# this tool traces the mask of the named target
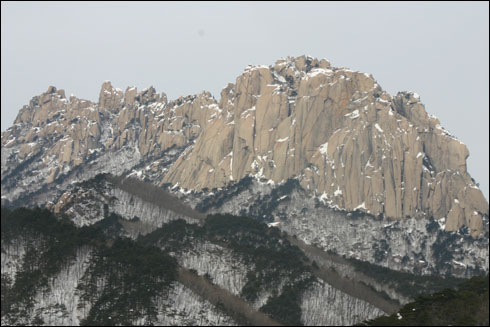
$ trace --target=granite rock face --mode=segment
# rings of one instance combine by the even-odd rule
[[[235,183],[248,176],[276,185],[293,178],[297,178],[302,187],[318,197],[327,205],[349,211],[360,210],[373,215],[400,220],[409,217],[446,218],[445,229],[452,232],[466,225],[475,238],[482,234],[482,217],[488,214],[488,203],[466,169],[467,147],[442,128],[438,119],[428,114],[416,93],[401,92],[393,96],[384,91],[371,75],[344,68],[334,68],[327,60],[301,56],[281,59],[271,66],[249,66],[237,79],[222,90],[219,102],[206,92],[169,101],[164,93],[158,94],[152,86],[139,92],[133,86],[124,92],[106,81],[102,86],[98,103],[71,97],[67,100],[63,91],[52,87],[22,108],[13,126],[2,134],[2,203],[26,199],[47,189],[59,194],[66,185],[89,176],[88,171],[130,173],[159,185],[167,184],[189,191],[218,188]],[[164,159],[167,153],[178,149],[178,154],[171,161]],[[114,157],[130,159],[114,166]]]
[[[220,106],[223,110],[213,124],[202,133],[192,150],[180,157],[165,176],[164,181],[189,189],[196,189],[220,187],[250,175],[278,184],[296,176],[304,188],[320,196],[325,203],[350,211],[359,209],[368,213],[396,219],[420,216],[447,218],[446,230],[451,231],[467,225],[474,236],[481,234],[483,214],[488,214],[488,204],[466,169],[466,160],[469,154],[467,147],[443,129],[436,118],[427,114],[417,94],[410,92],[402,92],[393,97],[384,91],[370,75],[341,68],[332,68],[328,62],[306,57],[278,60],[274,66],[250,67],[236,80],[236,84],[223,89]]]
[[[11,203],[15,201],[26,204],[45,204],[48,200],[52,201],[73,182],[88,179],[99,173],[112,173],[119,175],[147,162],[145,175],[155,175],[154,179],[160,181],[167,165],[173,161],[173,157],[191,145],[219,109],[213,97],[206,92],[193,96],[182,97],[174,101],[168,102],[165,94],[157,94],[152,87],[139,92],[134,88],[128,88],[124,94],[118,89],[113,88],[110,82],[105,82],[102,87],[98,104],[87,100],[81,100],[72,95],[68,101],[62,91],[50,86],[47,92],[33,98],[30,103],[21,109],[13,126],[2,134],[2,203]]]

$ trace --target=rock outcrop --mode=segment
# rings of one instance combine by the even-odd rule
[[[474,237],[482,233],[482,217],[488,214],[488,203],[466,169],[466,162],[469,152],[465,145],[449,134],[435,117],[428,115],[418,95],[412,92],[402,92],[392,96],[383,90],[371,75],[344,68],[333,68],[328,61],[302,56],[279,60],[272,66],[249,66],[235,81],[224,87],[219,103],[207,92],[170,101],[152,87],[139,92],[133,87],[123,92],[106,82],[102,85],[98,104],[72,96],[68,101],[63,91],[50,86],[47,92],[34,98],[20,112],[13,127],[2,133],[2,201],[13,201],[33,192],[39,192],[46,185],[77,180],[76,171],[87,171],[92,163],[97,163],[98,172],[108,171],[110,158],[123,151],[134,159],[134,164],[121,165],[121,173],[133,173],[158,185],[166,184],[194,191],[223,187],[247,176],[275,185],[296,177],[302,186],[330,206],[349,211],[357,210],[394,219],[410,217],[446,218],[446,231],[454,231],[466,225]],[[179,148],[178,159],[170,161],[161,159],[169,150]]]
[[[210,93],[204,92],[198,95],[183,97],[169,103],[164,93],[158,95],[152,87],[138,93],[136,88],[128,88],[124,94],[118,89],[113,88],[110,82],[105,82],[102,87],[98,104],[72,96],[67,101],[62,90],[57,91],[55,87],[49,87],[48,91],[32,99],[28,105],[22,108],[12,127],[2,134],[2,201],[13,201],[40,191],[43,187],[62,183],[69,184],[73,181],[93,177],[96,173],[109,172],[121,174],[146,161],[150,162],[146,174],[154,173],[161,180],[160,161],[164,161],[164,165],[169,163],[166,156],[170,152],[174,153],[191,145],[207,124],[214,119],[219,108]],[[43,198],[42,201],[52,200]]]
[[[310,190],[330,205],[350,211],[358,209],[373,214],[398,219],[417,216],[447,217],[446,230],[457,230],[463,225],[469,227],[473,235],[478,235],[482,228],[482,215],[488,214],[488,204],[466,169],[466,160],[469,154],[467,147],[443,129],[436,118],[428,115],[417,93],[402,92],[393,97],[381,89],[372,76],[342,68],[331,68],[329,62],[303,57],[280,60],[273,66],[249,67],[237,80],[235,86],[229,85],[223,90],[220,105],[224,110],[198,139],[193,149],[179,158],[165,177],[164,181],[189,189],[220,187],[250,175],[278,184],[292,177],[298,178],[304,188]]]

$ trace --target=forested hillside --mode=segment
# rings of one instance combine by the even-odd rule
[[[469,280],[464,282],[456,289],[446,289],[440,292],[418,296],[415,301],[404,306],[400,311],[389,316],[385,316],[364,322],[359,326],[468,326],[472,325],[481,326],[489,326],[489,277],[487,273],[487,277],[474,277]]]
[[[91,226],[77,227],[66,217],[53,215],[48,209],[2,209],[1,225],[2,243],[2,324],[69,324],[94,325],[189,324],[304,325],[334,325],[351,324],[380,315],[393,312],[398,306],[386,293],[377,291],[372,285],[387,284],[395,291],[410,297],[428,290],[437,290],[457,284],[459,279],[430,276],[422,277],[394,271],[363,262],[342,259],[301,243],[280,230],[253,219],[228,215],[209,215],[202,224],[190,224],[180,219],[169,222],[150,233],[134,239],[125,237],[128,224],[139,224],[139,220],[128,221],[113,213]],[[449,289],[431,296],[417,296],[416,302],[405,305],[398,314],[367,321],[366,324],[485,324],[485,307],[488,316],[488,278],[473,278],[457,291]],[[350,279],[334,268],[325,266],[328,259],[353,267],[360,281]],[[361,280],[365,276],[376,282],[370,286]]]

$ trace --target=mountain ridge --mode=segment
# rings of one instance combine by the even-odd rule
[[[469,153],[465,145],[444,130],[436,118],[427,114],[416,93],[400,93],[393,97],[384,91],[370,75],[343,68],[333,68],[327,60],[302,56],[280,59],[272,66],[250,66],[232,83],[223,88],[219,102],[208,91],[168,101],[165,93],[158,94],[152,86],[137,93],[136,87],[128,87],[124,93],[107,81],[102,84],[98,104],[72,96],[68,100],[63,91],[52,86],[21,109],[13,127],[2,133],[2,199],[13,200],[20,194],[31,191],[33,184],[48,185],[79,167],[86,172],[89,165],[99,172],[119,173],[133,169],[141,162],[149,165],[132,173],[141,176],[155,175],[149,179],[160,187],[166,183],[191,191],[222,187],[248,176],[274,184],[279,184],[292,177],[297,178],[302,186],[328,205],[349,211],[358,210],[395,219],[418,216],[432,217],[442,220],[447,231],[454,231],[466,225],[475,238],[483,232],[483,217],[488,214],[488,203],[466,170],[466,159]],[[14,174],[27,167],[42,172],[37,176],[25,179],[26,188],[9,182]],[[173,162],[162,159],[168,151],[175,151]],[[108,162],[109,157],[123,164],[117,167]]]
[[[230,214],[250,217],[277,227],[305,243],[350,259],[354,259],[404,272],[426,275],[451,275],[457,277],[470,277],[488,271],[488,204],[466,169],[467,147],[441,127],[437,119],[427,113],[417,94],[405,91],[392,97],[368,74],[331,66],[327,60],[303,56],[281,59],[271,66],[250,66],[222,91],[219,101],[207,92],[171,100],[151,87],[139,91],[134,87],[127,87],[125,92],[112,86],[110,81],[103,82],[98,103],[71,97],[67,99],[64,91],[51,87],[21,109],[14,125],[2,135],[2,207],[40,206],[68,216],[78,226],[93,225],[111,213],[122,215],[131,237],[148,233],[176,219],[201,223],[208,214]],[[182,207],[165,206],[171,202]],[[354,274],[350,268],[344,274]]]

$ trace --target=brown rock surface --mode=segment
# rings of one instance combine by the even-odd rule
[[[447,133],[436,118],[429,116],[415,93],[403,92],[392,97],[383,90],[370,75],[341,68],[330,68],[328,62],[302,56],[279,61],[271,67],[249,67],[237,78],[236,86],[230,85],[226,88],[227,104],[233,108],[221,113],[213,127],[209,126],[197,140],[193,149],[178,159],[163,180],[187,189],[220,187],[249,175],[279,183],[296,176],[302,185],[333,206],[351,211],[356,209],[397,219],[415,216],[447,217],[446,230],[454,230],[464,225],[469,226],[475,236],[481,231],[481,214],[488,214],[488,204],[465,169],[469,153],[465,145]],[[457,197],[462,205],[453,209],[452,202]]]
[[[303,56],[280,59],[272,66],[249,66],[237,79],[222,90],[219,103],[207,92],[170,101],[152,87],[139,91],[133,87],[123,92],[108,82],[103,83],[97,104],[71,96],[68,102],[63,91],[52,87],[22,108],[12,128],[2,134],[2,150],[15,147],[11,167],[38,154],[46,166],[45,183],[51,183],[61,174],[104,153],[130,148],[148,160],[158,160],[165,151],[175,147],[187,148],[177,160],[155,180],[158,184],[170,183],[185,189],[199,190],[221,187],[250,175],[260,180],[276,184],[285,182],[288,178],[297,178],[303,187],[329,205],[350,211],[359,210],[396,219],[421,216],[447,219],[446,230],[456,230],[465,224],[475,237],[482,231],[482,215],[488,215],[488,203],[466,170],[467,148],[440,126],[440,121],[428,114],[416,93],[402,92],[393,97],[385,92],[370,75],[344,68],[333,68],[327,60]],[[5,170],[2,157],[2,184]],[[43,140],[44,151],[38,140]]]

